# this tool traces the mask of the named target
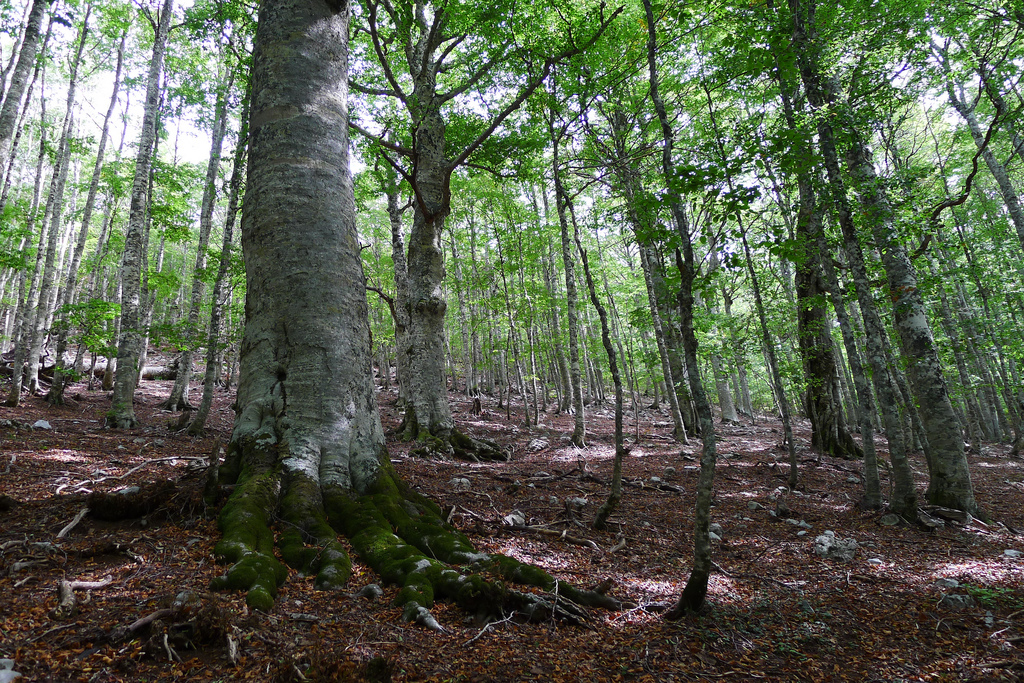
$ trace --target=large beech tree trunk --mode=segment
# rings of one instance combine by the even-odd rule
[[[224,536],[215,553],[235,564],[213,586],[246,590],[248,605],[268,611],[287,572],[275,556],[272,520],[283,520],[277,543],[284,562],[315,575],[318,589],[340,589],[350,574],[350,560],[335,533],[344,533],[360,556],[387,581],[403,586],[398,597],[407,618],[440,629],[428,610],[435,598],[448,598],[486,618],[514,611],[534,620],[558,616],[577,621],[586,617],[579,604],[617,606],[615,600],[559,583],[543,571],[507,558],[475,552],[466,538],[443,523],[436,506],[406,488],[390,467],[374,393],[368,312],[356,225],[347,136],[347,47],[348,7],[318,0],[265,0],[261,5],[254,52],[248,175],[242,215],[242,242],[247,274],[246,322],[235,424],[224,463],[210,480],[237,484],[218,521]],[[484,578],[476,569],[555,592],[555,597],[515,591]]]

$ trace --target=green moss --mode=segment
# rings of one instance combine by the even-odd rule
[[[255,586],[247,592],[246,599],[246,604],[253,609],[268,612],[272,609],[275,601],[276,591],[272,593],[263,586]]]
[[[552,590],[555,586],[555,579],[542,569],[533,565],[525,564],[514,559],[503,555],[491,555],[492,567],[503,579],[517,583],[539,587],[545,590]]]

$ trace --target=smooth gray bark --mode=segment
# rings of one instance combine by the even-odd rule
[[[175,381],[169,396],[162,405],[172,411],[193,409],[188,395],[193,369],[193,357],[200,338],[200,313],[205,291],[205,284],[202,277],[206,267],[207,251],[217,197],[216,182],[218,177],[224,137],[226,133],[228,114],[227,97],[233,83],[233,75],[229,72],[224,83],[220,85],[215,109],[213,129],[211,133],[211,148],[207,167],[200,212],[199,236],[193,273],[185,337],[185,346],[178,357]]]
[[[133,398],[141,369],[139,363],[146,334],[142,326],[145,311],[142,296],[142,272],[148,208],[148,193],[153,150],[156,134],[161,75],[174,0],[164,0],[154,34],[154,45],[147,78],[147,90],[131,197],[131,202],[121,268],[121,304],[120,333],[111,407],[106,417],[107,427],[127,429],[137,425],[133,404]]]
[[[33,69],[38,51],[42,21],[47,8],[52,0],[33,0],[28,16],[16,66],[12,72],[10,84],[5,94],[3,105],[0,109],[0,172],[7,171],[11,142],[15,132],[15,127],[29,75]]]
[[[234,231],[238,209],[248,142],[248,124],[250,113],[250,92],[247,91],[242,102],[241,113],[241,124],[236,145],[229,184],[228,202],[222,238],[222,245],[217,274],[211,296],[211,311],[206,346],[206,356],[202,398],[196,414],[188,428],[188,434],[195,436],[201,434],[211,410],[215,389],[220,383],[220,359],[222,352],[222,331],[227,300],[228,276],[233,249]]]
[[[893,465],[894,483],[890,506],[895,513],[913,520],[917,520],[917,497],[906,453],[902,422],[894,388],[890,380],[882,341],[885,331],[873,298],[851,206],[847,197],[846,185],[840,166],[834,131],[828,118],[824,116],[817,116],[818,144],[825,167],[831,192],[831,200],[836,211],[843,236],[848,260],[867,333],[865,337],[868,358],[883,417]],[[790,0],[793,46],[808,99],[812,107],[818,112],[826,104],[826,97],[818,70],[812,10],[809,18],[805,17],[799,0]]]

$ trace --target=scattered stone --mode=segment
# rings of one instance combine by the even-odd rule
[[[974,598],[970,595],[948,594],[942,597],[938,604],[939,606],[958,611],[971,608],[976,605]]]
[[[374,583],[372,583],[365,586],[355,593],[354,596],[357,597],[364,598],[370,601],[374,601],[383,595],[383,591],[380,586]]]
[[[985,626],[988,628],[992,628],[994,626],[995,622],[993,613],[990,611],[986,611],[984,619]]]
[[[803,520],[799,520],[791,518],[787,518],[785,521],[790,524],[798,527],[804,529],[810,529],[813,527],[809,523]]]
[[[930,515],[923,511],[919,511],[917,522],[918,526],[928,531],[933,531],[937,529],[945,527],[945,522],[937,518]]]
[[[756,501],[748,501],[747,505],[748,509],[754,511],[758,510],[763,509],[762,505]]]
[[[14,670],[15,662],[11,659],[3,658],[5,659],[0,659],[0,683],[9,683],[18,679],[22,678],[22,674]]]
[[[157,439],[153,442],[155,446],[159,447],[163,447],[165,444],[165,440],[161,439]]]
[[[551,476],[550,474],[544,471],[537,471],[533,476],[537,478],[546,478]]]
[[[459,491],[470,490],[472,485],[470,480],[466,478],[455,477],[450,480],[449,483],[453,490]]]
[[[552,504],[557,505],[559,502],[559,497],[553,495],[549,497],[549,502]]]
[[[723,530],[721,524],[714,522],[709,525],[710,532],[715,534],[721,537]]]
[[[504,523],[510,526],[525,526],[526,522],[525,514],[517,510],[514,510],[503,518]]]
[[[573,497],[566,500],[571,505],[577,508],[582,508],[588,504],[588,499],[581,497]]]
[[[858,484],[860,483],[860,478],[855,476],[850,476],[845,480],[849,483]]]
[[[956,579],[950,578],[940,578],[935,581],[936,585],[942,588],[955,588],[959,587],[959,583]]]
[[[35,429],[52,430],[52,427],[48,421],[41,419],[32,424],[32,428]]]
[[[900,525],[903,520],[897,515],[893,513],[890,513],[883,516],[879,519],[879,523],[885,526],[893,526]]]
[[[807,535],[807,530],[801,530],[796,533],[796,536],[801,537]]]
[[[931,516],[948,522],[952,522],[964,525],[968,525],[974,520],[970,513],[959,510],[938,506],[925,506],[921,508]]]
[[[856,553],[858,546],[856,540],[838,538],[832,531],[827,531],[814,539],[814,552],[823,558],[834,559],[842,561],[849,561],[853,559]]]
[[[713,532],[709,532],[709,540],[713,542],[721,542],[721,537],[717,534]]]
[[[661,477],[654,476],[650,477],[650,483],[651,483],[655,485],[660,484],[662,481]]]
[[[883,560],[882,560],[878,558],[871,558],[866,561],[870,565],[878,566],[884,564]]]
[[[677,472],[676,468],[669,466],[664,469],[664,476],[667,480],[676,476]]]
[[[1024,555],[1021,551],[1010,549],[1004,550],[1003,556],[1014,559],[1019,558]]]
[[[545,449],[549,447],[549,443],[546,439],[537,439],[531,440],[527,446],[527,450],[531,452],[538,452]]]

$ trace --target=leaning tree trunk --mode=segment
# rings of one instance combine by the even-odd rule
[[[609,517],[617,508],[622,496],[622,464],[624,457],[628,452],[624,445],[623,434],[623,390],[616,351],[611,340],[607,313],[597,294],[586,251],[583,246],[574,220],[574,238],[578,253],[582,263],[591,301],[600,317],[602,342],[609,361],[609,365],[615,388],[615,404],[614,433],[615,451],[609,496],[597,511],[593,524],[594,529],[601,530],[606,528]]]
[[[615,600],[560,583],[543,571],[508,558],[476,552],[465,537],[445,524],[437,507],[405,486],[390,467],[374,394],[371,345],[351,177],[347,133],[347,50],[348,6],[313,0],[265,0],[261,5],[254,50],[250,156],[242,220],[242,241],[247,277],[247,303],[236,420],[224,463],[213,480],[236,484],[218,519],[224,536],[214,552],[235,564],[213,586],[246,590],[249,606],[268,611],[287,572],[275,555],[274,519],[283,520],[276,544],[285,563],[316,576],[317,589],[341,589],[351,573],[350,560],[336,533],[344,533],[363,560],[388,582],[402,586],[396,599],[406,618],[440,629],[428,610],[435,599],[448,598],[487,619],[515,611],[528,618],[585,619],[581,605],[619,606]],[[538,586],[555,596],[516,592],[483,576],[484,570],[505,579]]]
[[[155,142],[162,66],[173,7],[173,0],[164,0],[154,38],[153,52],[147,79],[147,91],[132,190],[130,210],[121,269],[122,292],[121,301],[120,334],[111,408],[106,417],[107,427],[127,429],[137,425],[133,404],[133,398],[141,369],[139,364],[145,332],[141,328],[143,310],[142,291],[142,268],[148,206],[148,192],[153,147]]]
[[[883,346],[884,328],[873,297],[865,263],[839,163],[834,131],[828,118],[820,115],[817,120],[818,142],[831,190],[831,199],[836,210],[859,303],[867,332],[865,336],[866,351],[883,418],[893,466],[894,483],[890,507],[895,513],[912,520],[917,520],[917,497],[906,452],[903,427],[893,385],[890,379]],[[793,43],[803,82],[811,105],[820,110],[825,101],[815,54],[802,17],[798,0],[790,0],[793,16]]]
[[[776,396],[777,396],[783,425],[784,435],[789,460],[790,468],[787,484],[791,490],[797,488],[798,480],[798,461],[793,434],[790,408],[775,351],[775,347],[769,330],[759,282],[754,269],[753,262],[745,231],[741,227],[741,238],[747,267],[750,278],[762,334],[762,339]]]
[[[869,150],[855,134],[848,156],[850,171],[860,191],[861,200],[886,272],[896,328],[901,340],[904,354],[909,361],[907,373],[919,406],[919,411],[928,442],[930,483],[927,493],[930,503],[978,513],[964,448],[963,432],[953,410],[927,316],[923,297],[917,285],[917,276],[904,247],[893,237],[892,209],[875,173]]]
[[[51,301],[59,290],[60,269],[57,259],[58,244],[62,238],[62,227],[64,206],[64,191],[71,162],[71,141],[78,80],[77,76],[89,30],[88,23],[91,12],[91,7],[86,12],[80,33],[76,54],[71,66],[65,115],[63,122],[59,146],[59,151],[51,182],[47,205],[50,224],[47,249],[38,302],[32,317],[33,324],[29,328],[29,354],[26,367],[26,380],[30,392],[37,393],[39,386],[40,355],[47,336],[47,321],[53,311]],[[64,360],[59,356],[55,361],[58,368]]]
[[[46,242],[47,216],[43,215],[34,267],[29,274],[23,274],[19,288],[19,296],[14,327],[14,356],[12,368],[12,382],[6,405],[13,407],[19,406],[23,384],[24,370],[30,338],[31,317],[39,300],[39,288]],[[31,205],[26,218],[25,233],[30,236],[33,232],[39,208],[44,164],[47,154],[47,142],[46,127],[42,128],[40,135],[40,145],[37,160]],[[40,101],[41,119],[45,119],[45,87],[42,87]],[[28,279],[27,293],[23,292]],[[45,72],[42,80],[45,85]]]

